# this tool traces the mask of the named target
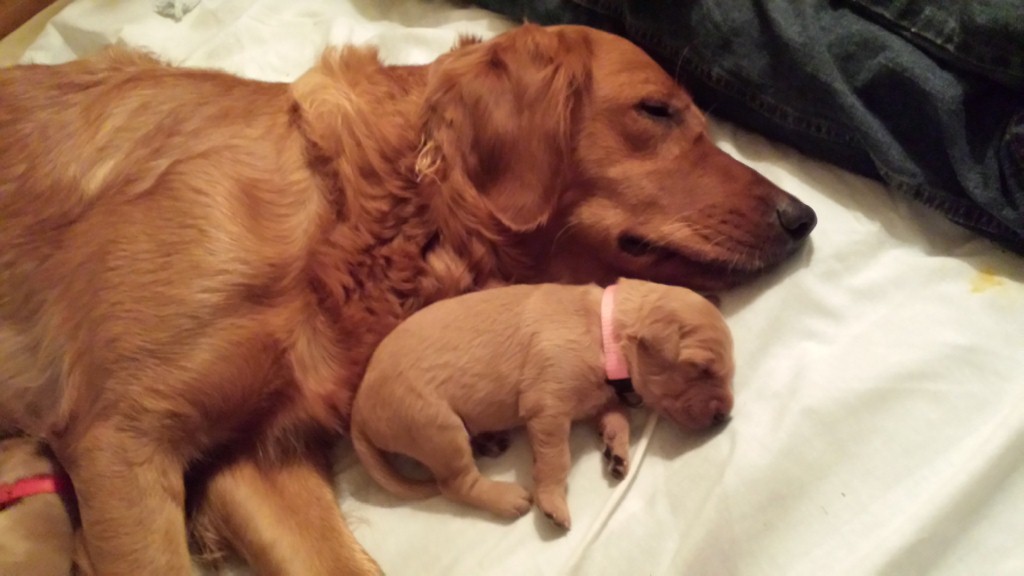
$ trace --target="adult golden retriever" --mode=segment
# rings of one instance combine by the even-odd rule
[[[45,437],[72,478],[79,501],[85,547],[96,573],[123,574],[187,574],[186,487],[201,534],[228,542],[263,574],[367,574],[378,570],[347,529],[326,476],[322,445],[345,429],[354,392],[373,348],[403,317],[433,301],[496,284],[547,281],[604,283],[625,275],[710,290],[736,284],[782,260],[800,245],[816,222],[810,209],[716,148],[706,135],[705,120],[682,89],[637,47],[620,38],[585,28],[525,26],[483,43],[467,40],[426,67],[384,67],[371,49],[328,51],[318,65],[291,85],[255,82],[212,71],[175,69],[139,53],[118,50],[56,67],[26,66],[0,72],[0,429]]]

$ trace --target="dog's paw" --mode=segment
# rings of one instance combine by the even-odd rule
[[[520,485],[508,482],[494,482],[490,489],[491,493],[488,498],[490,510],[500,516],[508,518],[519,518],[528,512],[532,506],[532,499],[530,493]]]
[[[509,449],[511,441],[510,433],[507,431],[499,431],[497,432],[487,432],[471,437],[471,444],[474,455],[484,457],[498,457]]]
[[[619,451],[608,445],[606,445],[603,453],[610,475],[617,480],[623,480],[628,473],[629,467],[628,453]]]
[[[537,493],[536,498],[538,507],[542,512],[554,525],[566,530],[569,530],[571,526],[571,521],[567,503],[565,496],[556,489],[551,490],[544,490]]]

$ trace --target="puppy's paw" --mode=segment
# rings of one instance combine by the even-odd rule
[[[603,456],[606,462],[610,474],[615,480],[622,480],[627,475],[629,468],[629,449],[628,436],[624,430],[620,430],[613,426],[607,426],[602,433],[602,440],[604,445]]]
[[[500,516],[508,518],[519,518],[528,512],[532,506],[532,499],[530,493],[518,484],[507,482],[494,482],[490,489],[491,494],[488,496],[489,506],[492,512]]]
[[[610,445],[606,445],[603,453],[610,475],[617,480],[623,480],[628,473],[629,469],[628,451],[624,450],[618,450]]]
[[[562,491],[555,489],[547,490],[538,491],[536,498],[538,507],[553,524],[565,530],[569,530],[571,526],[571,521],[566,499]]]
[[[489,457],[493,458],[501,455],[509,449],[511,441],[511,437],[509,431],[500,431],[496,432],[487,432],[471,437],[471,446],[475,456]]]

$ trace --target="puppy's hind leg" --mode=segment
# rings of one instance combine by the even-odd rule
[[[481,475],[474,461],[469,436],[461,420],[455,413],[448,411],[440,420],[430,437],[420,442],[407,454],[418,460],[431,470],[442,493],[449,498],[486,510],[503,517],[518,518],[530,510],[532,504],[529,492],[517,484],[491,480]]]
[[[569,437],[571,421],[568,417],[542,415],[528,420],[526,426],[534,456],[533,476],[535,483],[535,493],[538,506],[545,515],[556,525],[565,529],[571,528],[570,516],[566,499],[567,479],[571,464],[569,445]]]

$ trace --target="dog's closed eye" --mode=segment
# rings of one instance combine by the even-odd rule
[[[632,256],[643,256],[654,252],[657,247],[647,240],[638,236],[630,234],[623,234],[618,240],[618,247],[624,252]]]
[[[676,119],[677,115],[671,105],[666,102],[658,100],[645,99],[636,104],[636,110],[642,115],[659,122],[668,122]]]

